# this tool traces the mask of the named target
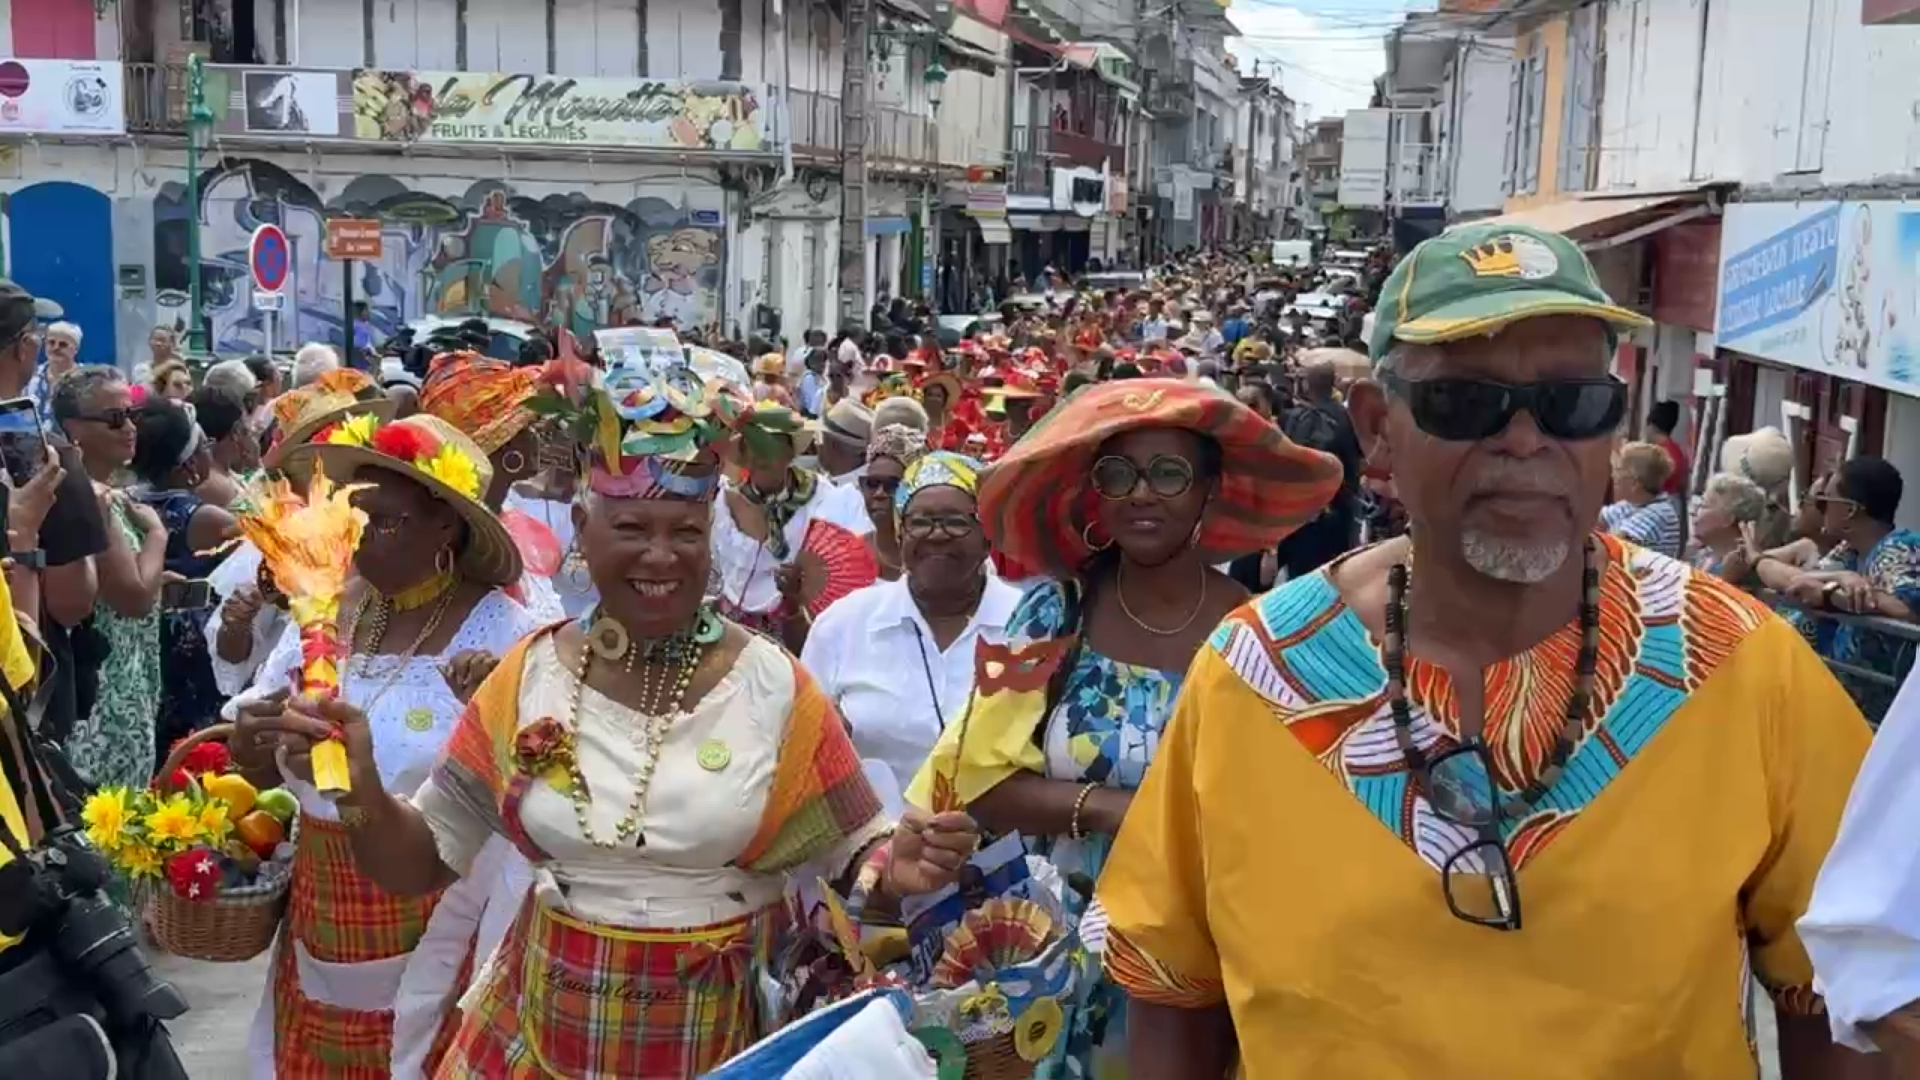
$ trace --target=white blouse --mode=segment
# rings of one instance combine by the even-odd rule
[[[774,571],[780,564],[763,543],[742,532],[734,520],[725,489],[715,501],[712,541],[714,564],[721,577],[722,600],[750,613],[771,611],[780,600]],[[838,524],[860,537],[873,532],[858,485],[841,485],[819,479],[810,502],[788,521],[784,530],[791,558],[804,542],[809,524],[816,519]]]
[[[1878,1020],[1920,998],[1920,782],[1920,679],[1908,677],[1889,709],[1857,776],[1834,843],[1817,878],[1809,907],[1796,926],[1816,970],[1815,987],[1824,997],[1834,1040],[1863,1051],[1873,1046],[1858,1025]]]
[[[854,592],[831,605],[812,626],[800,658],[847,721],[862,760],[882,762],[903,793],[944,728],[965,706],[973,688],[976,643],[1005,644],[1005,626],[1022,596],[1018,589],[989,572],[979,606],[961,634],[943,651],[913,599],[906,580],[883,581]]]
[[[520,804],[520,822],[527,835],[552,860],[533,867],[537,894],[549,905],[588,921],[636,927],[686,927],[710,924],[755,912],[782,896],[788,875],[756,873],[733,864],[756,834],[768,798],[795,694],[796,670],[790,655],[757,634],[751,637],[729,673],[687,713],[678,714],[666,734],[641,817],[641,841],[605,850],[582,836],[571,797],[544,783],[534,783]],[[590,688],[583,689],[575,725],[577,757],[591,798],[588,814],[595,837],[610,838],[632,803],[644,729],[638,714]],[[493,828],[429,781],[413,799],[432,828],[442,861],[457,871],[465,871]],[[518,701],[522,728],[544,717],[562,717],[571,696],[576,675],[563,664],[552,635],[529,649]],[[879,816],[820,858],[818,876],[835,877],[883,831],[886,818]]]
[[[263,605],[256,615],[251,626],[252,648],[247,658],[239,663],[229,663],[220,656],[218,638],[224,622],[222,604],[216,604],[205,625],[204,632],[209,645],[209,656],[216,685],[221,693],[231,696],[244,691],[289,625],[288,612],[271,605]],[[243,587],[256,587],[262,555],[250,541],[243,541],[208,576],[209,585],[222,602]]]

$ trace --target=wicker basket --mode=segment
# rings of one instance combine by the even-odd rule
[[[214,901],[188,901],[164,886],[146,889],[145,918],[156,944],[166,951],[183,957],[214,962],[243,962],[260,955],[272,944],[286,906],[290,875],[283,875],[272,882],[223,891]],[[230,737],[234,725],[217,724],[189,735],[175,746],[159,773],[163,778],[182,766],[187,752],[200,743]]]
[[[1011,1031],[994,1035],[982,1041],[964,1044],[965,1056],[964,1080],[1031,1080],[1037,1067],[1036,1063],[1022,1059],[1016,1049],[1015,1036]]]

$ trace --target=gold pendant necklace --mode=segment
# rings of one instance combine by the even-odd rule
[[[615,849],[639,835],[644,806],[667,734],[684,712],[685,700],[705,654],[705,644],[693,630],[646,646],[648,664],[642,676],[642,707],[637,709],[643,725],[631,735],[641,759],[633,777],[633,792],[624,816],[617,822],[613,838],[602,838],[592,826],[590,816],[592,801],[580,763],[581,754],[576,752],[570,765],[571,789],[569,793],[582,838],[597,848]],[[581,707],[592,658],[597,650],[591,642],[583,642],[567,713],[577,740],[581,725]],[[625,671],[632,672],[639,646],[629,638],[620,660]]]

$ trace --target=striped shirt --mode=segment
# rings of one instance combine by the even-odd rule
[[[1681,524],[1676,499],[1663,496],[1636,509],[1609,528],[1612,534],[1643,547],[1674,558],[1679,558],[1681,542]]]

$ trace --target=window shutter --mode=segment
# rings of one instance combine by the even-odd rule
[[[1522,124],[1521,105],[1521,92],[1526,59],[1517,53],[1510,66],[1510,80],[1506,139],[1502,175],[1502,191],[1506,194],[1514,194],[1520,189],[1518,173],[1519,145]]]

